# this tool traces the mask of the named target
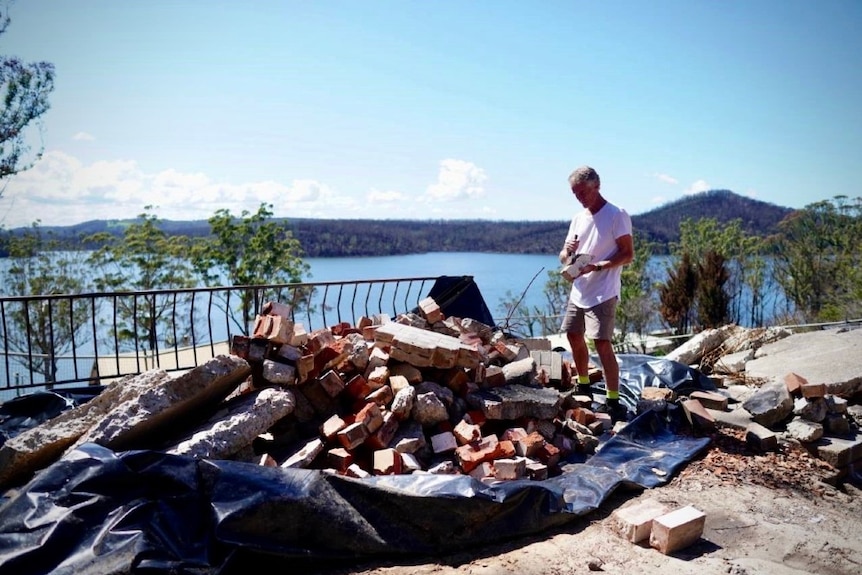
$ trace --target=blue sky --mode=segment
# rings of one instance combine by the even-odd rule
[[[0,226],[65,225],[96,219],[135,217],[148,205],[163,219],[205,219],[223,207],[236,214],[270,202],[277,217],[418,219],[566,220],[579,208],[567,186],[567,176],[577,165],[590,164],[600,172],[605,196],[635,215],[706,189],[725,189],[793,209],[838,195],[859,196],[862,135],[862,4],[859,0],[643,1],[264,1],[248,2],[19,0],[10,6],[11,26],[0,39],[0,53],[55,63],[57,76],[50,109],[32,140],[44,142],[44,157],[35,167],[9,180],[0,203]]]

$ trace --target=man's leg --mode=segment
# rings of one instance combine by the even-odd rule
[[[578,393],[592,397],[592,390],[588,374],[589,364],[589,352],[584,334],[584,310],[577,308],[572,302],[568,302],[566,312],[560,329],[565,333],[571,349],[577,378],[576,382]]]
[[[567,332],[567,336],[571,349],[576,369],[579,376],[588,376],[589,364],[589,350],[585,339],[583,333]]]
[[[619,365],[613,349],[611,340],[601,339],[599,340],[594,340],[597,354],[601,362],[602,366],[605,384],[608,391],[618,395],[619,389]]]

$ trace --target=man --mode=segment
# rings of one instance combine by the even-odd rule
[[[619,403],[619,366],[612,345],[616,309],[620,295],[622,267],[633,260],[632,218],[624,210],[607,201],[600,192],[600,178],[596,171],[587,165],[575,170],[569,177],[569,184],[576,198],[585,209],[573,217],[560,258],[564,262],[573,254],[588,254],[593,257],[574,276],[563,274],[573,282],[561,330],[565,333],[570,344],[577,373],[578,392],[592,396],[588,374],[589,352],[585,337],[590,338],[594,343],[603,371],[607,392],[606,406],[614,421],[625,419],[627,409]]]

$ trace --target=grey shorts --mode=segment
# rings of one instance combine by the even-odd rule
[[[573,333],[582,335],[593,340],[613,340],[615,324],[615,312],[619,298],[615,297],[613,299],[606,301],[591,308],[585,309],[577,307],[569,300],[560,330],[564,333]]]

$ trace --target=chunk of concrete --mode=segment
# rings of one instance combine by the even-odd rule
[[[267,388],[240,397],[229,405],[227,414],[201,427],[190,436],[167,450],[168,453],[191,456],[197,458],[226,459],[250,445],[257,436],[267,431],[278,421],[292,412],[295,406],[295,399],[292,391],[275,388]]]
[[[523,417],[534,417],[540,419],[553,419],[558,413],[563,400],[559,392],[552,388],[538,388],[514,384],[499,387],[488,390],[480,390],[467,396],[467,402],[470,407],[481,410],[487,419],[492,420],[517,419]]]
[[[813,422],[797,416],[791,422],[787,424],[787,434],[792,437],[802,442],[809,443],[813,442],[819,439],[823,436],[824,432],[823,426],[819,423]]]
[[[49,465],[55,461],[84,434],[117,406],[138,396],[145,390],[154,387],[171,378],[165,370],[152,370],[142,374],[125,377],[108,385],[100,394],[83,404],[61,414],[6,441],[0,448],[0,488],[4,489],[11,485],[27,479],[36,471]]]

